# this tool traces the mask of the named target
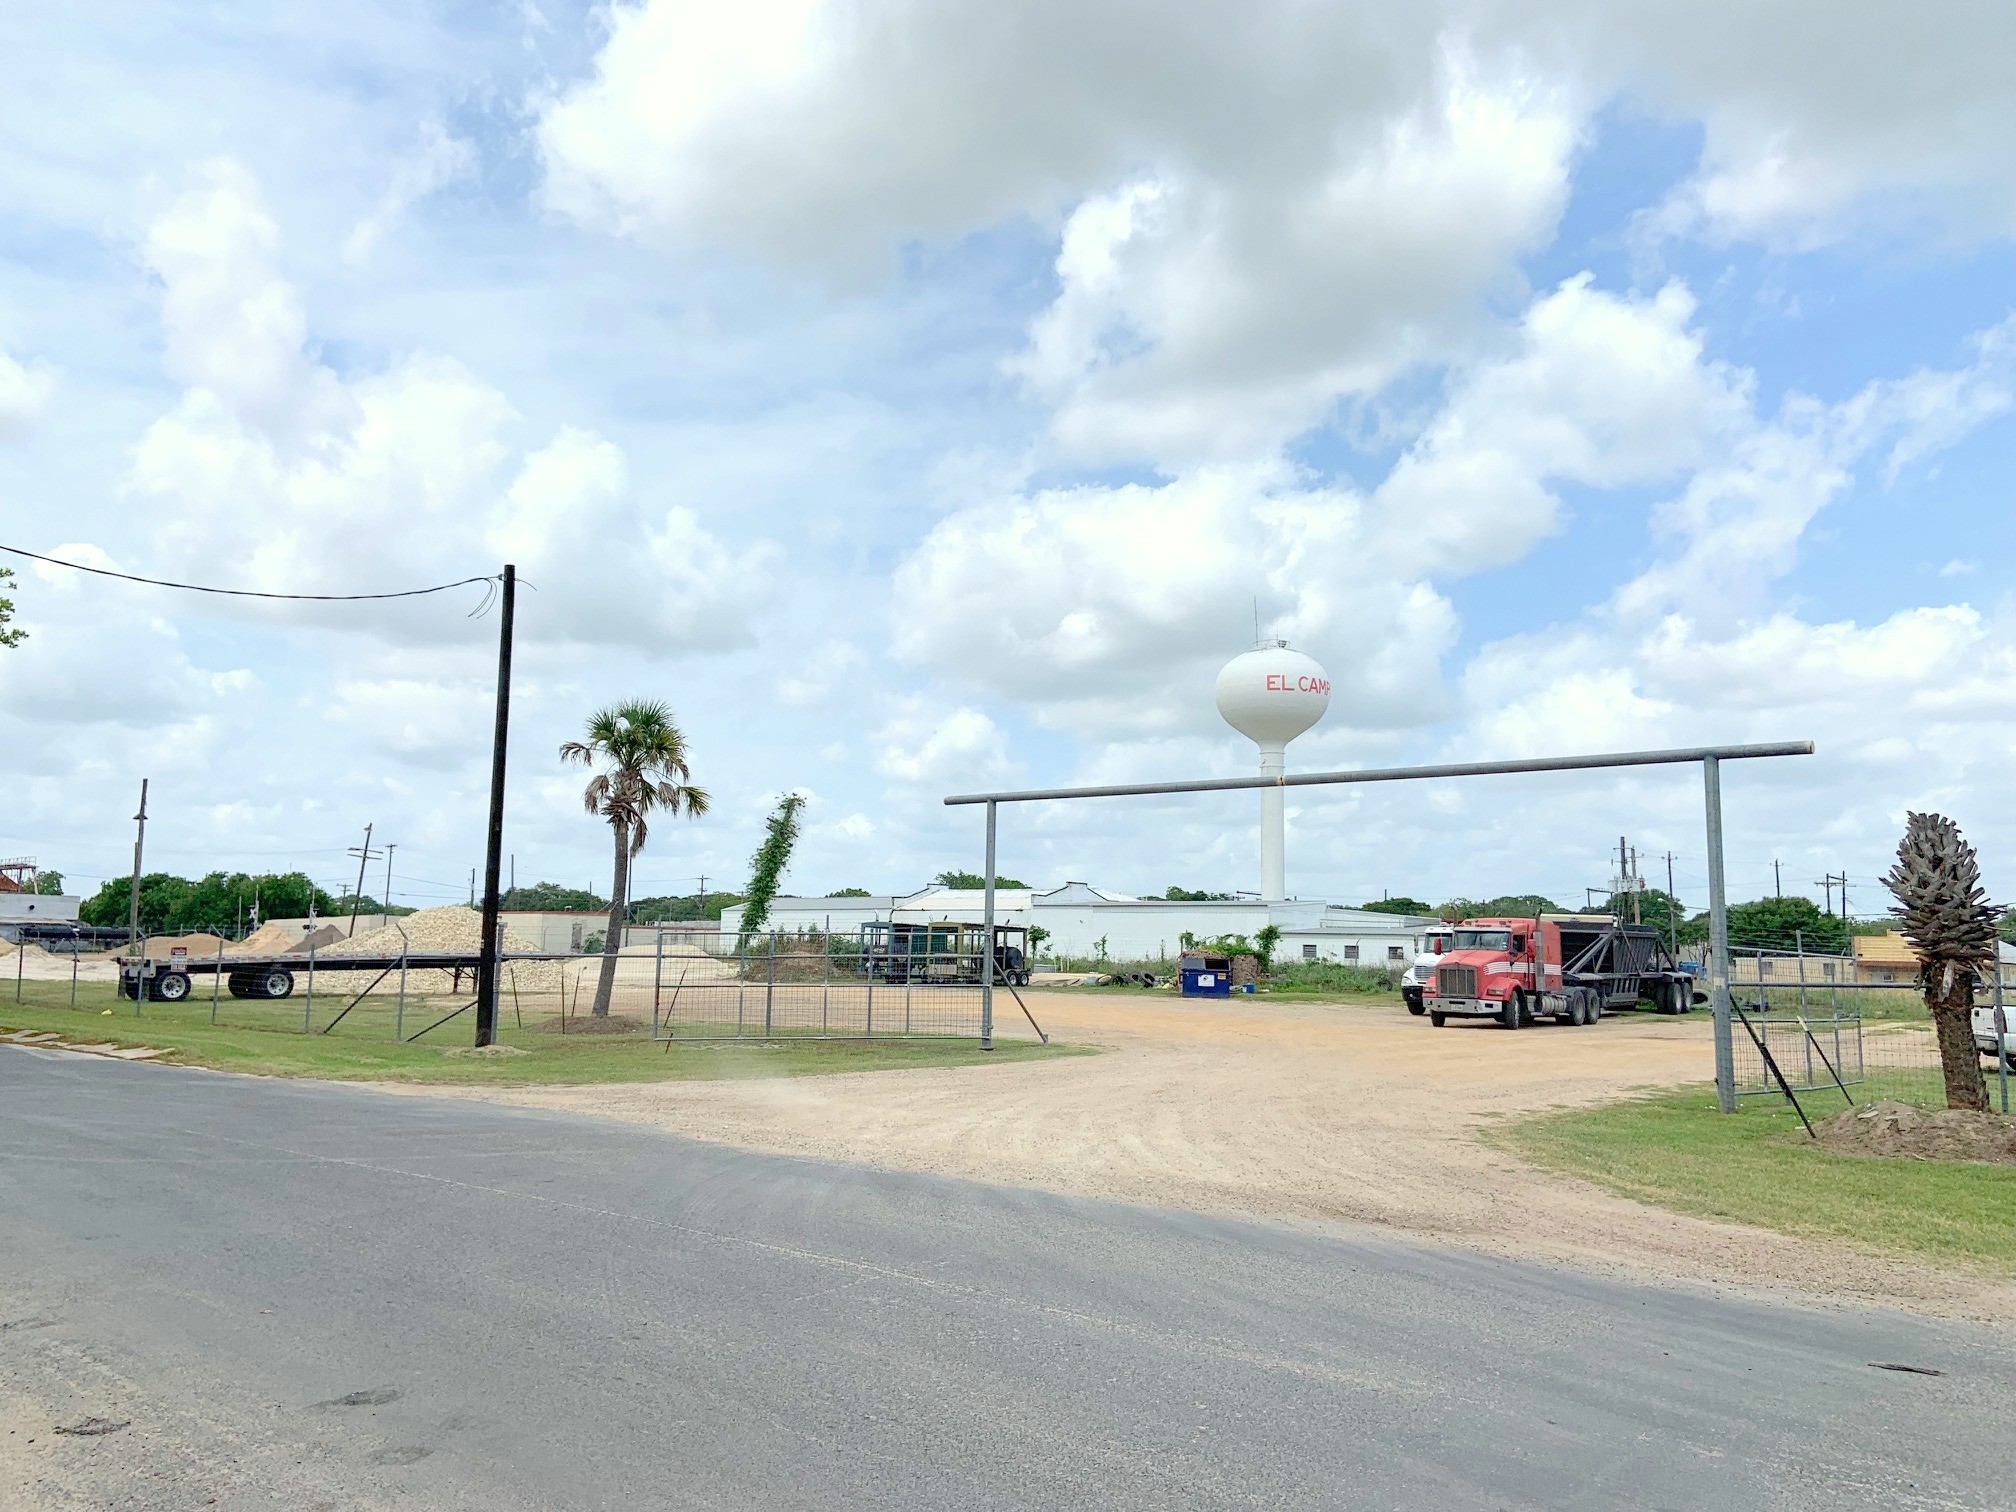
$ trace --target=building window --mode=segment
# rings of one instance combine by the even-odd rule
[[[1308,961],[1317,959],[1318,947],[1315,943],[1304,943],[1301,948],[1303,960]]]
[[[1348,944],[1343,947],[1343,959],[1348,962],[1355,962],[1360,958],[1359,946],[1355,944]]]
[[[1759,977],[1767,977],[1773,975],[1774,962],[1770,959],[1760,957],[1758,963]]]
[[[1389,962],[1402,962],[1405,958],[1402,947],[1396,946],[1389,946],[1387,950],[1387,958]]]

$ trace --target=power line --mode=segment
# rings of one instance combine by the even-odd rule
[[[474,576],[439,585],[395,592],[348,594],[305,594],[241,590],[155,579],[95,567],[39,554],[11,546],[0,545],[0,550],[22,557],[87,573],[141,584],[216,595],[292,601],[342,602],[398,599],[435,594],[465,585],[495,582],[494,575]]]

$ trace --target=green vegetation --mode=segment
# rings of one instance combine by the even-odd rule
[[[1530,917],[1537,913],[1553,913],[1567,911],[1543,895],[1521,895],[1503,895],[1484,900],[1457,898],[1444,903],[1436,912],[1445,920],[1454,921],[1467,918]]]
[[[1236,901],[1235,894],[1186,889],[1172,884],[1165,892],[1164,899],[1168,901],[1191,902]]]
[[[825,894],[826,898],[863,898],[872,896],[867,889],[856,887],[846,887]]]
[[[1812,1145],[1791,1110],[1775,1099],[1751,1103],[1734,1116],[1717,1112],[1712,1089],[1690,1088],[1605,1106],[1540,1114],[1501,1126],[1490,1134],[1492,1141],[1547,1169],[1587,1179],[1620,1195],[1692,1215],[1858,1244],[1865,1248],[2016,1276],[2016,1168],[1978,1163],[1879,1159],[1837,1154]],[[1927,1071],[1913,1087],[1896,1089],[1911,1100],[1941,1102],[1938,1073]],[[1839,1110],[1840,1098],[1815,1094],[1808,1115]]]
[[[800,833],[799,814],[804,802],[804,796],[795,792],[784,795],[766,822],[765,836],[751,860],[751,874],[741,926],[743,934],[757,933],[768,923],[770,906],[776,895]]]
[[[947,871],[939,873],[933,880],[935,885],[954,890],[984,890],[985,878],[981,874],[967,871]],[[1027,890],[1030,884],[1013,878],[997,875],[995,881],[996,888],[1002,890]]]
[[[741,893],[711,890],[704,894],[659,896],[636,899],[629,906],[630,923],[643,924],[693,922],[707,920],[718,922],[725,908],[741,904],[746,901]]]
[[[165,873],[144,874],[140,880],[140,926],[147,935],[207,932],[235,937],[257,920],[347,915],[349,909],[301,873],[250,875],[214,871],[195,881]],[[97,927],[118,928],[128,924],[131,878],[109,878],[80,908],[80,920]]]
[[[1438,910],[1424,902],[1404,895],[1360,904],[1360,911],[1420,917],[1435,917]]]
[[[11,648],[19,645],[26,636],[26,630],[11,626],[15,605],[11,596],[0,595],[0,648]],[[16,579],[12,569],[0,567],[0,589],[10,587]]]
[[[1261,986],[1262,993],[1333,997],[1343,995],[1358,997],[1396,994],[1404,967],[1382,968],[1327,961],[1293,961],[1282,963]]]
[[[609,901],[587,889],[570,888],[546,880],[529,886],[509,888],[502,893],[500,907],[508,911],[607,912]]]
[[[115,999],[109,984],[80,986],[77,1010],[67,1007],[68,982],[29,984],[44,991],[19,1004],[0,998],[0,1031],[54,1031],[74,1043],[107,1043],[164,1049],[176,1063],[268,1076],[506,1086],[785,1077],[856,1071],[990,1064],[1084,1053],[1081,1048],[1005,1039],[989,1054],[970,1041],[786,1039],[717,1044],[653,1042],[643,1035],[557,1034],[548,1029],[518,1028],[507,1009],[499,1042],[527,1053],[497,1058],[448,1053],[469,1044],[466,1014],[414,1043],[391,1039],[391,1006],[372,1000],[329,1035],[300,1033],[301,1009],[298,999],[263,1006],[225,997],[219,1013],[240,1019],[211,1027],[208,993],[176,1005],[148,1002],[137,1017],[132,1003]],[[424,1026],[457,1004],[409,1006],[408,1030]],[[266,1021],[257,1027],[244,1021],[256,1013]],[[342,1006],[336,998],[318,1023]]]
[[[64,894],[63,877],[60,872],[45,869],[37,871],[34,890],[37,895],[58,896]]]

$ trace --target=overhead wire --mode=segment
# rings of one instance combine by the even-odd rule
[[[227,588],[151,578],[60,559],[0,543],[0,550],[21,557],[94,575],[147,585],[215,595],[283,601],[341,602],[388,600],[432,595],[470,584],[492,585],[471,617],[479,616],[493,600],[496,575],[490,574],[466,577],[452,582],[412,589],[376,593],[322,594],[287,593]]]

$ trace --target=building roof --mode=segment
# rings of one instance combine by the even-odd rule
[[[1852,940],[1854,958],[1859,965],[1918,968],[1920,964],[1920,957],[1901,932],[1889,931],[1880,935],[1857,935]]]

